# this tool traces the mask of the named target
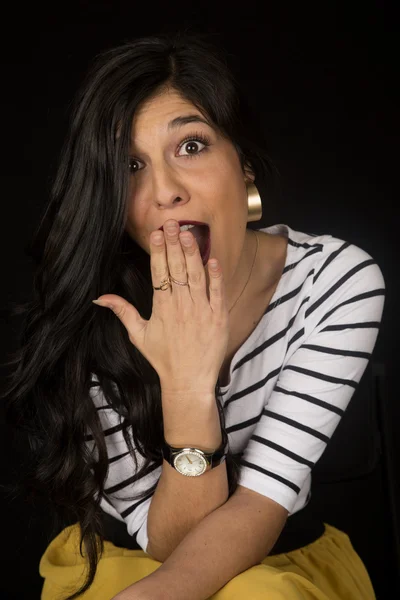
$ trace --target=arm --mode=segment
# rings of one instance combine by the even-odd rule
[[[356,247],[343,245],[340,250],[323,256],[315,271],[304,316],[289,333],[289,350],[258,423],[243,454],[239,483],[275,500],[292,512],[295,505],[310,485],[312,468],[321,457],[342,417],[365,370],[374,348],[383,311],[385,286],[381,271],[367,253]],[[303,328],[304,336],[297,335]]]
[[[237,575],[257,564],[269,553],[276,541],[287,519],[288,511],[272,500],[246,488],[239,486],[236,491],[226,503],[201,520],[187,535],[162,565],[155,572],[129,587],[116,596],[113,600],[134,600],[138,599],[167,600],[206,600]]]
[[[161,466],[149,466],[147,473],[138,478],[134,464],[123,436],[121,417],[107,403],[101,388],[97,385],[90,389],[90,394],[98,412],[105,439],[109,461],[109,470],[101,503],[103,510],[125,523],[129,534],[136,539],[140,547],[162,563],[191,529],[205,516],[228,499],[228,486],[225,462],[200,477],[189,478],[179,474],[165,460]],[[221,443],[220,421],[214,393],[177,395],[168,393],[162,394],[164,431],[167,442],[175,446],[195,445],[207,451],[219,447]],[[139,470],[143,467],[144,458],[135,450]],[[196,424],[190,427],[188,415],[192,414],[194,405]],[[86,443],[91,450],[95,450],[93,441],[89,435]],[[152,494],[146,493],[155,483],[157,487]],[[139,500],[138,493],[145,493]],[[173,427],[176,422],[180,427]]]
[[[359,249],[351,248],[346,252],[338,253],[334,260],[323,258],[324,262],[314,276],[315,289],[304,318],[296,327],[305,327],[305,340],[290,356],[281,372],[245,452],[238,491],[223,505],[204,518],[187,536],[157,571],[120,594],[117,600],[132,600],[138,598],[161,600],[188,598],[195,600],[205,599],[239,573],[255,564],[268,554],[279,535],[287,516],[291,512],[315,462],[320,458],[364,371],[375,344],[384,301],[384,282],[379,268]],[[330,272],[335,265],[335,278]],[[293,332],[292,343],[297,341]]]
[[[199,477],[186,477],[180,474],[164,460],[160,479],[152,499],[148,515],[147,528],[149,543],[146,551],[158,561],[164,562],[191,529],[210,513],[225,503],[228,498],[228,482],[225,462]],[[218,410],[214,394],[197,395],[192,393],[167,393],[162,393],[162,398],[165,440],[174,447],[196,446],[206,451],[210,451],[219,447],[222,441]]]

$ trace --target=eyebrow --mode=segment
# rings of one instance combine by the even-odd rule
[[[168,123],[168,131],[179,128],[187,124],[195,122],[202,123],[207,125],[211,128],[214,129],[212,125],[208,121],[197,114],[191,114],[183,116],[178,116]],[[134,144],[131,139],[131,144]]]
[[[197,122],[206,124],[210,127],[213,127],[207,120],[195,114],[190,115],[182,116],[177,117],[168,123],[168,130],[179,128],[189,123]]]

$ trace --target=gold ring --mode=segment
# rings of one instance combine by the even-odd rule
[[[172,276],[168,276],[167,279],[166,279],[161,282],[161,286],[159,287],[152,286],[154,290],[160,290],[164,291],[168,289],[171,285],[171,280],[178,285],[187,286],[189,285],[188,282],[182,282],[175,280]]]
[[[170,279],[175,283],[179,285],[185,286],[190,284],[187,283],[189,282],[180,282],[176,280],[170,275]]]
[[[161,291],[167,290],[170,286],[171,285],[169,276],[167,279],[163,280],[160,287],[156,287],[152,286],[154,290],[163,290]]]

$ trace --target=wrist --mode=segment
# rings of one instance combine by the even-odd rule
[[[200,385],[198,382],[193,382],[190,384],[184,383],[180,384],[176,382],[171,381],[165,382],[160,381],[160,387],[162,396],[166,396],[177,395],[183,398],[196,396],[199,397],[206,397],[211,396],[215,397],[215,385],[205,384]]]
[[[178,413],[180,412],[189,416],[193,416],[198,413],[206,415],[213,411],[214,408],[217,409],[216,397],[214,391],[201,392],[197,391],[187,391],[189,390],[180,391],[168,389],[168,390],[161,388],[161,401],[163,411],[167,413]]]
[[[171,447],[197,447],[201,449],[212,451],[219,447],[222,442],[221,426],[217,403],[214,393],[209,395],[179,394],[167,394],[162,397],[162,402],[164,433],[164,439]]]
[[[221,448],[222,444],[222,436],[220,433],[219,438],[209,439],[202,438],[198,443],[194,442],[195,438],[193,436],[190,440],[186,436],[186,442],[182,441],[185,438],[169,440],[169,438],[165,438],[165,443],[173,448],[179,449],[190,448],[195,448],[200,450],[206,453],[210,453],[215,452]]]

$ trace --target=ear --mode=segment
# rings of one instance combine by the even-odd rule
[[[245,183],[253,183],[255,179],[255,175],[251,165],[249,161],[245,159],[244,166],[244,175]]]

